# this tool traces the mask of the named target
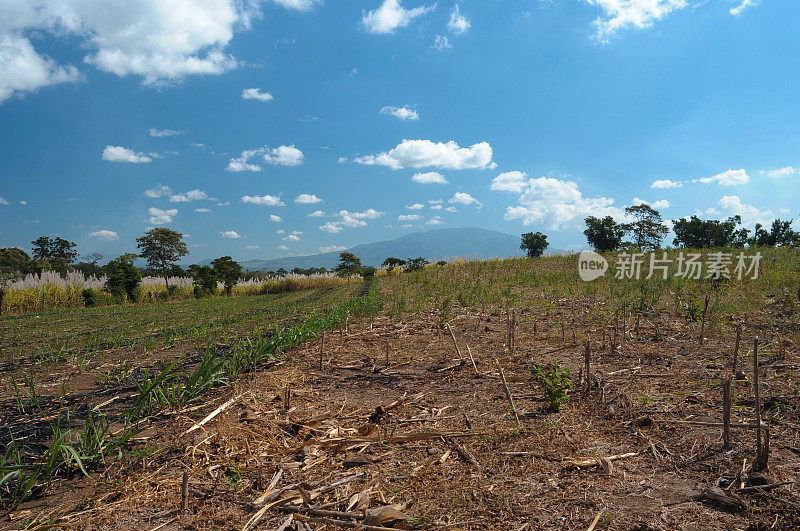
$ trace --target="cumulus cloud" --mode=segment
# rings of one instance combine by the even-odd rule
[[[653,23],[667,16],[674,11],[687,7],[687,0],[585,0],[591,5],[597,6],[603,11],[603,16],[598,17],[594,22],[596,30],[596,38],[602,42],[608,42],[618,31],[629,28],[635,28],[640,29],[652,26]]]
[[[312,212],[307,215],[307,217],[324,217],[325,215],[324,211],[320,210],[315,210],[317,211]]]
[[[515,206],[506,207],[505,220],[521,220],[524,225],[544,225],[548,230],[582,231],[584,218],[590,215],[601,217],[609,215],[618,219],[624,219],[624,210],[613,206],[614,199],[606,197],[584,197],[576,182],[549,177],[542,177],[529,179]]]
[[[651,184],[651,188],[656,189],[680,188],[683,186],[683,182],[678,181],[674,181],[667,179],[659,179],[661,180],[656,180]]]
[[[273,0],[274,3],[288,9],[292,9],[300,11],[307,11],[313,8],[314,6],[322,4],[324,2],[321,0]]]
[[[785,167],[771,170],[761,171],[760,174],[765,175],[771,178],[777,179],[791,176],[800,175],[800,169],[789,166]]]
[[[176,216],[179,210],[175,209],[171,209],[163,210],[155,207],[151,207],[147,210],[150,216],[149,221],[150,224],[157,225],[169,223],[173,221],[174,216]]]
[[[330,233],[336,233],[341,232],[344,227],[352,228],[367,227],[367,220],[373,220],[385,215],[385,212],[379,211],[371,208],[364,211],[358,212],[351,212],[347,210],[340,210],[336,215],[337,219],[333,221],[328,222],[323,225],[319,226],[320,230]]]
[[[145,197],[152,198],[158,198],[163,197],[172,193],[171,187],[164,185],[158,184],[153,188],[145,190],[143,194]]]
[[[329,233],[338,233],[343,230],[341,225],[337,224],[333,222],[328,222],[318,228],[322,231]]]
[[[268,92],[261,92],[261,88],[248,88],[243,90],[242,95],[242,99],[247,100],[254,100],[263,102],[267,102],[273,100],[273,96]]]
[[[380,109],[380,114],[386,114],[394,116],[402,120],[419,120],[419,115],[417,111],[406,106],[400,107],[389,106],[385,106]]]
[[[492,162],[492,148],[488,142],[477,143],[468,148],[461,148],[456,142],[452,141],[445,143],[426,140],[403,140],[400,144],[387,152],[359,157],[353,160],[360,164],[385,166],[396,170],[404,168],[419,168],[431,166],[448,169],[476,169],[491,168],[496,165]]]
[[[445,209],[447,212],[454,213],[458,211],[456,207],[450,206]]]
[[[419,203],[415,203],[411,205],[407,205],[406,208],[410,210],[420,210],[424,208],[424,205]]]
[[[735,186],[745,184],[749,182],[750,178],[744,169],[734,170],[730,169],[726,171],[711,177],[696,179],[697,182],[706,183],[716,183],[722,186]]]
[[[337,245],[331,245],[329,246],[323,246],[319,247],[319,251],[323,253],[336,252],[344,251],[348,247]]]
[[[412,181],[423,184],[448,184],[447,179],[441,174],[437,172],[427,172],[425,173],[417,173],[412,176]]]
[[[233,230],[227,230],[225,231],[220,231],[220,235],[224,238],[233,239],[239,239],[243,237],[235,231]]]
[[[201,213],[207,213],[211,212],[211,210],[207,208],[198,208],[194,210],[194,212]]]
[[[189,202],[199,200],[206,200],[217,201],[217,199],[213,197],[208,196],[206,192],[196,189],[184,193],[174,194],[170,196],[169,201],[172,202]]]
[[[294,234],[290,234],[283,238],[284,241],[300,241],[301,239],[300,237]]]
[[[748,225],[756,223],[760,223],[763,225],[768,225],[773,217],[772,211],[768,210],[763,211],[750,204],[743,203],[739,196],[733,195],[728,195],[722,197],[719,201],[717,207],[712,207],[705,211],[706,214],[717,216],[732,216],[737,215],[741,216],[743,224]]]
[[[105,229],[90,233],[89,236],[96,238],[102,241],[115,241],[119,239],[119,236],[117,232]]]
[[[302,193],[295,198],[294,202],[298,204],[315,204],[323,202],[323,200],[314,194],[310,194]]]
[[[419,220],[423,217],[417,214],[409,214],[407,215],[399,215],[397,219],[399,220],[397,221],[414,221]]]
[[[526,184],[527,173],[523,171],[511,171],[502,173],[493,179],[490,188],[491,190],[521,193]]]
[[[427,221],[427,222],[424,224],[428,226],[437,225],[443,224],[444,222],[439,216],[435,216]]]
[[[452,33],[461,34],[467,31],[471,27],[471,23],[461,14],[459,4],[455,3],[451,11],[448,24],[448,28]]]
[[[5,198],[1,197],[0,198],[0,205],[7,206],[11,204]]]
[[[176,81],[188,75],[219,74],[238,66],[239,62],[225,51],[237,30],[248,29],[251,20],[259,15],[258,2],[226,0],[130,0],[114,2],[96,2],[81,0],[4,0],[0,28],[0,101],[14,95],[34,91],[42,87],[81,79],[75,66],[58,64],[35,49],[28,35],[33,34],[49,34],[68,38],[77,43],[76,50],[83,50],[83,63],[122,77],[130,75],[141,76],[144,84],[157,86]]]
[[[644,204],[650,206],[656,210],[661,209],[669,208],[671,205],[668,200],[659,200],[652,202],[636,197],[632,200],[632,205],[639,205]]]
[[[137,153],[130,149],[124,147],[108,145],[104,149],[102,155],[102,160],[113,162],[132,163],[148,163],[152,161],[151,157],[148,156],[143,153]]]
[[[392,34],[396,29],[406,27],[416,18],[434,10],[436,4],[429,6],[422,6],[411,9],[407,9],[403,7],[400,0],[384,0],[381,6],[374,10],[366,12],[362,12],[362,24],[368,32],[378,34]]]
[[[285,251],[287,251],[290,249],[284,244],[282,244],[278,246],[277,249]]]
[[[283,220],[280,216],[273,214],[272,213],[269,217],[269,220],[272,222],[279,223],[283,222]]]
[[[167,137],[172,136],[183,135],[184,131],[180,130],[164,129],[160,129],[150,128],[148,133],[152,137]]]
[[[469,194],[464,192],[456,192],[453,197],[448,200],[448,203],[455,204],[469,205],[474,204],[481,206],[480,202]]]
[[[281,200],[279,196],[266,195],[262,196],[252,196],[246,195],[241,198],[242,203],[246,203],[253,204],[262,206],[279,207],[285,206],[285,203]]]
[[[239,157],[230,158],[226,171],[237,172],[249,171],[254,173],[262,170],[261,166],[250,161],[258,156],[265,162],[275,165],[290,166],[297,166],[303,164],[304,156],[301,150],[292,145],[282,145],[272,149],[266,146],[250,150],[244,150]]]

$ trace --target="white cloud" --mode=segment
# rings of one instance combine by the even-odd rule
[[[150,224],[157,225],[169,223],[173,221],[174,216],[176,216],[179,210],[175,209],[171,209],[163,210],[155,207],[151,207],[147,210],[150,216],[149,221]]]
[[[343,230],[341,226],[333,222],[328,222],[323,225],[319,226],[319,229],[324,232],[331,233],[338,233]]]
[[[272,214],[269,216],[269,220],[272,222],[279,223],[283,222],[283,219],[281,217],[274,214]]]
[[[659,179],[661,180],[656,180],[651,184],[651,188],[656,189],[680,188],[683,186],[683,182],[679,181],[674,181],[667,179]]]
[[[295,230],[290,234],[295,235],[302,235],[303,233],[303,231]]]
[[[157,86],[180,79],[187,75],[219,74],[238,66],[238,61],[224,51],[236,32],[249,27],[250,20],[260,15],[257,2],[225,0],[130,0],[111,2],[101,2],[81,0],[4,0],[0,25],[0,101],[18,93],[30,92],[44,86],[79,80],[80,74],[74,66],[62,66],[36,51],[27,36],[31,34],[49,34],[76,42],[75,51],[84,50],[83,62],[121,77],[131,75],[142,76],[144,84]]]
[[[759,174],[765,175],[771,178],[777,179],[796,175],[800,175],[800,169],[789,166],[785,167],[766,171],[762,170]]]
[[[319,247],[319,251],[323,253],[344,251],[348,247],[336,245],[331,245],[329,246],[323,246]]]
[[[429,225],[439,225],[444,223],[444,221],[438,216],[436,216],[427,221],[425,225],[431,226]]]
[[[274,3],[288,9],[294,9],[300,11],[307,11],[311,9],[315,6],[323,3],[323,0],[273,0]]]
[[[415,203],[411,205],[407,205],[406,208],[410,210],[420,210],[424,208],[424,205],[419,203]]]
[[[152,137],[166,137],[179,135],[183,135],[184,131],[180,130],[164,129],[158,130],[160,129],[150,128],[148,133]]]
[[[300,237],[294,234],[290,234],[283,238],[284,241],[300,241],[301,239]]]
[[[389,106],[385,106],[380,109],[380,114],[388,114],[396,117],[402,120],[419,120],[419,115],[417,111],[406,106],[400,107]]]
[[[377,9],[367,12],[362,12],[362,23],[368,32],[379,34],[392,34],[396,29],[408,26],[412,20],[435,9],[435,4],[431,6],[422,6],[411,9],[405,9],[399,0],[384,0],[383,4]]]
[[[526,184],[527,173],[523,171],[511,171],[502,173],[493,179],[490,188],[491,190],[521,193]]]
[[[294,202],[298,204],[315,204],[323,202],[322,199],[313,194],[308,194],[302,193],[295,198]]]
[[[108,145],[104,149],[102,155],[102,160],[114,162],[131,163],[149,163],[152,159],[143,153],[138,153],[125,147]]]
[[[419,220],[423,217],[417,214],[409,214],[407,215],[399,215],[397,219],[399,220],[397,221],[414,221]]]
[[[252,196],[246,195],[241,198],[242,203],[246,203],[253,204],[262,206],[279,207],[285,206],[285,203],[281,200],[279,196],[266,195],[262,196]]]
[[[452,45],[447,37],[442,35],[437,34],[434,39],[434,43],[431,47],[432,49],[440,51],[446,49],[452,48]]]
[[[706,183],[711,183],[715,182],[722,186],[735,186],[748,183],[750,178],[744,169],[734,170],[730,169],[726,171],[711,177],[696,179],[697,182]]]
[[[518,201],[518,205],[506,207],[505,220],[521,220],[524,225],[542,225],[549,230],[579,231],[583,229],[583,219],[590,215],[601,217],[609,215],[619,220],[624,218],[623,210],[613,206],[614,199],[605,197],[584,197],[575,182],[550,177],[530,178]]]
[[[760,0],[741,0],[740,4],[731,8],[729,12],[733,15],[736,16],[740,15],[743,11],[751,7],[757,6],[760,2]]]
[[[358,212],[352,212],[345,210],[341,210],[335,215],[339,218],[334,221],[328,222],[318,228],[324,232],[335,233],[341,232],[343,227],[356,228],[367,226],[366,220],[373,220],[385,215],[385,212],[379,211],[371,208],[364,211]]]
[[[115,241],[119,239],[118,233],[107,229],[96,231],[89,234],[90,237],[96,238],[102,241]]]
[[[24,206],[28,204],[27,201],[23,200],[19,201],[19,204],[23,206]]]
[[[650,27],[655,22],[667,16],[673,11],[684,8],[687,4],[687,0],[586,0],[589,4],[600,7],[605,15],[597,18],[594,22],[596,29],[596,38],[602,42],[607,42],[620,30],[631,27],[639,29]]]
[[[273,149],[265,146],[251,150],[244,150],[239,157],[230,158],[226,171],[239,172],[245,171],[256,172],[261,171],[262,167],[257,164],[251,163],[252,158],[259,156],[266,162],[273,165],[296,166],[303,164],[304,157],[303,152],[293,145],[282,145]]]
[[[632,202],[632,205],[639,205],[644,204],[650,206],[656,210],[661,209],[669,208],[671,205],[668,200],[658,200],[652,203],[646,200],[641,199],[637,197],[635,197]]]
[[[445,209],[446,211],[451,213],[455,213],[458,211],[456,207],[450,206]]]
[[[455,3],[451,11],[448,24],[448,28],[452,33],[461,34],[467,31],[471,27],[471,23],[461,14],[459,4]]]
[[[143,196],[150,198],[159,198],[173,193],[170,187],[164,185],[158,184],[155,188],[145,190]]]
[[[434,205],[443,203],[443,201],[442,199],[438,199],[436,200],[429,200],[428,203]]]
[[[277,249],[285,251],[287,251],[290,249],[284,244],[277,246]]]
[[[217,201],[217,199],[209,196],[206,192],[196,189],[187,192],[171,195],[169,201],[172,202],[189,202],[199,200],[206,200]]]
[[[737,215],[741,216],[743,224],[748,225],[755,223],[760,223],[763,225],[768,225],[773,217],[772,211],[768,210],[762,211],[750,204],[743,203],[739,197],[734,195],[729,195],[721,198],[718,203],[718,207],[713,207],[705,211],[706,214],[717,216],[725,215],[730,216]]]
[[[201,213],[207,213],[211,212],[211,210],[207,208],[198,208],[194,210],[194,212]]]
[[[468,205],[475,204],[481,206],[480,202],[469,194],[462,192],[456,192],[453,197],[448,200],[448,203],[455,204],[459,204]]]
[[[33,1],[28,5],[29,0],[19,0],[18,6],[11,6],[12,2],[4,2],[2,9],[3,13],[0,23],[0,104],[11,97],[23,97],[26,93],[33,92],[43,87],[69,82],[78,82],[81,78],[81,73],[73,66],[59,66],[52,59],[38,54],[29,39],[18,32],[19,28],[14,28],[15,16],[22,13],[14,13],[29,11],[31,16],[35,17],[35,7]],[[12,27],[8,28],[9,22]]]
[[[246,249],[250,250],[254,250],[259,248],[259,246],[255,245],[250,245],[246,246]]]
[[[276,234],[281,235],[285,234],[286,232],[285,230],[281,229],[277,230],[276,229]]]
[[[247,100],[255,100],[263,102],[267,102],[273,100],[273,96],[268,92],[261,92],[261,89],[257,88],[248,88],[243,90],[242,95],[242,99]]]
[[[348,158],[346,157],[338,157],[337,162],[341,164],[347,162]]]
[[[453,140],[446,143],[425,140],[405,140],[389,151],[378,154],[359,157],[353,160],[361,164],[386,166],[393,169],[412,168],[420,168],[430,166],[448,169],[475,169],[490,168],[496,166],[492,162],[492,148],[488,142],[477,143],[468,148],[461,148]]]
[[[417,173],[412,176],[412,181],[423,184],[449,184],[445,177],[441,174],[437,172],[427,172],[425,173]]]
[[[440,210],[443,208],[441,204],[435,204],[430,207],[433,210]]]
[[[227,230],[225,231],[220,231],[220,235],[224,238],[233,239],[240,239],[243,237],[235,231],[233,230]]]
[[[324,217],[325,215],[324,211],[320,210],[317,210],[313,212],[308,214],[307,217]]]

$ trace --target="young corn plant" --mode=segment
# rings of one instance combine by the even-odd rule
[[[542,387],[544,392],[545,410],[552,412],[558,412],[565,406],[568,400],[567,391],[572,388],[572,383],[569,368],[562,367],[560,361],[557,361],[552,364],[545,366],[534,364],[530,369],[534,377]]]

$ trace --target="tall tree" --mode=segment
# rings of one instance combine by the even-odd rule
[[[139,256],[145,260],[150,268],[159,272],[165,280],[165,286],[169,289],[168,281],[169,271],[172,265],[188,253],[187,245],[183,242],[183,235],[168,228],[155,228],[146,232],[144,236],[137,238],[137,245],[140,250]]]
[[[234,286],[240,277],[241,277],[242,271],[241,265],[229,256],[223,256],[212,261],[212,266],[217,274],[217,278],[221,280],[224,284],[226,294],[230,295]]]
[[[406,264],[406,261],[395,257],[388,257],[383,261],[382,265],[390,270],[404,265]]]
[[[645,204],[641,204],[628,207],[625,210],[626,214],[634,218],[633,222],[621,225],[626,232],[631,233],[632,243],[641,250],[655,250],[659,248],[663,239],[670,230],[662,223],[662,219],[660,213],[656,210]]]
[[[761,224],[756,224],[753,236],[749,241],[750,245],[777,247],[775,246],[800,246],[800,233],[794,231],[791,227],[793,220],[785,221],[777,219],[773,221],[769,231],[765,230]]]
[[[340,255],[340,261],[334,270],[339,276],[347,277],[360,274],[363,267],[360,258],[356,257],[353,253],[347,252],[342,252]]]
[[[547,241],[547,236],[539,232],[534,233],[530,232],[521,235],[522,240],[520,245],[520,249],[526,251],[528,257],[537,257],[541,256],[549,245]]]
[[[746,244],[748,229],[737,229],[741,224],[741,217],[737,215],[729,218],[725,221],[713,220],[702,220],[694,215],[688,218],[673,220],[673,231],[675,235],[673,242],[675,246],[687,248],[730,247],[742,247]]]
[[[428,260],[422,257],[418,257],[414,258],[410,258],[405,261],[407,271],[415,271],[423,269],[427,265],[429,264]]]
[[[623,227],[610,216],[606,216],[602,219],[594,216],[590,216],[584,219],[587,228],[584,233],[590,246],[600,253],[613,251],[619,248],[625,233]]]
[[[2,248],[0,251],[0,273],[9,274],[17,273],[22,274],[32,273],[33,269],[33,263],[27,253],[18,248]]]
[[[76,244],[60,237],[50,238],[46,236],[42,236],[31,242],[33,246],[33,256],[36,261],[49,263],[55,271],[66,272],[69,267],[74,261],[78,254],[76,250]]]

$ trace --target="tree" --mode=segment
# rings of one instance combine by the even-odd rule
[[[547,241],[547,236],[539,232],[534,233],[531,232],[522,234],[522,241],[519,248],[526,251],[528,257],[540,257],[549,245]]]
[[[655,250],[659,248],[662,240],[670,230],[663,224],[660,213],[649,206],[644,204],[627,207],[625,213],[634,218],[633,222],[621,225],[626,233],[630,233],[632,238],[632,243],[641,250]]]
[[[362,266],[360,258],[356,257],[353,253],[347,252],[340,253],[340,261],[334,270],[339,276],[346,277],[360,274],[363,266]]]
[[[429,264],[428,260],[422,257],[415,258],[409,258],[406,262],[406,271],[415,271],[423,269],[427,265]]]
[[[169,268],[183,256],[188,255],[188,250],[186,244],[182,241],[183,235],[177,232],[167,228],[155,228],[146,232],[144,236],[137,238],[137,246],[141,250],[140,255],[147,263],[150,268],[160,273],[165,280],[165,285],[169,291],[168,279],[169,273]]]
[[[386,267],[391,270],[397,267],[404,266],[406,263],[406,261],[395,257],[387,257],[382,264],[382,266]]]
[[[55,270],[62,273],[66,272],[71,264],[73,263],[78,254],[75,249],[76,244],[60,237],[50,238],[46,236],[42,236],[31,242],[33,246],[33,257],[37,262],[48,263]]]
[[[94,252],[84,257],[82,261],[77,263],[74,265],[75,269],[81,272],[86,277],[92,276],[99,277],[102,273],[102,268],[97,264],[103,257],[101,253]]]
[[[776,247],[779,246],[800,246],[800,233],[799,233],[790,228],[793,220],[785,221],[779,219],[775,219],[772,224],[769,232],[765,230],[761,224],[756,224],[753,237],[748,240],[751,245]]]
[[[673,231],[675,235],[673,242],[675,246],[687,248],[730,247],[743,247],[747,241],[748,229],[736,229],[741,223],[741,217],[737,215],[729,218],[725,221],[713,220],[702,220],[698,217],[693,215],[688,219],[673,220]]]
[[[621,225],[616,222],[611,216],[606,216],[602,219],[594,216],[590,216],[584,219],[587,229],[583,232],[586,236],[588,244],[598,252],[602,253],[617,250],[621,245],[625,232]]]
[[[223,256],[212,261],[212,265],[219,279],[224,283],[226,295],[230,295],[234,286],[240,277],[241,277],[242,271],[241,265],[235,261],[229,256]]]
[[[133,303],[137,298],[137,289],[141,282],[141,272],[133,264],[132,260],[127,260],[126,254],[121,257],[111,261],[103,268],[107,278],[105,288],[114,298],[118,302],[123,302],[126,298]]]
[[[2,248],[0,251],[0,274],[11,274],[18,273],[23,275],[33,272],[34,264],[29,255],[19,248]]]
[[[194,294],[196,298],[200,298],[206,296],[215,294],[217,290],[217,273],[211,266],[201,266],[198,270],[194,288]]]

